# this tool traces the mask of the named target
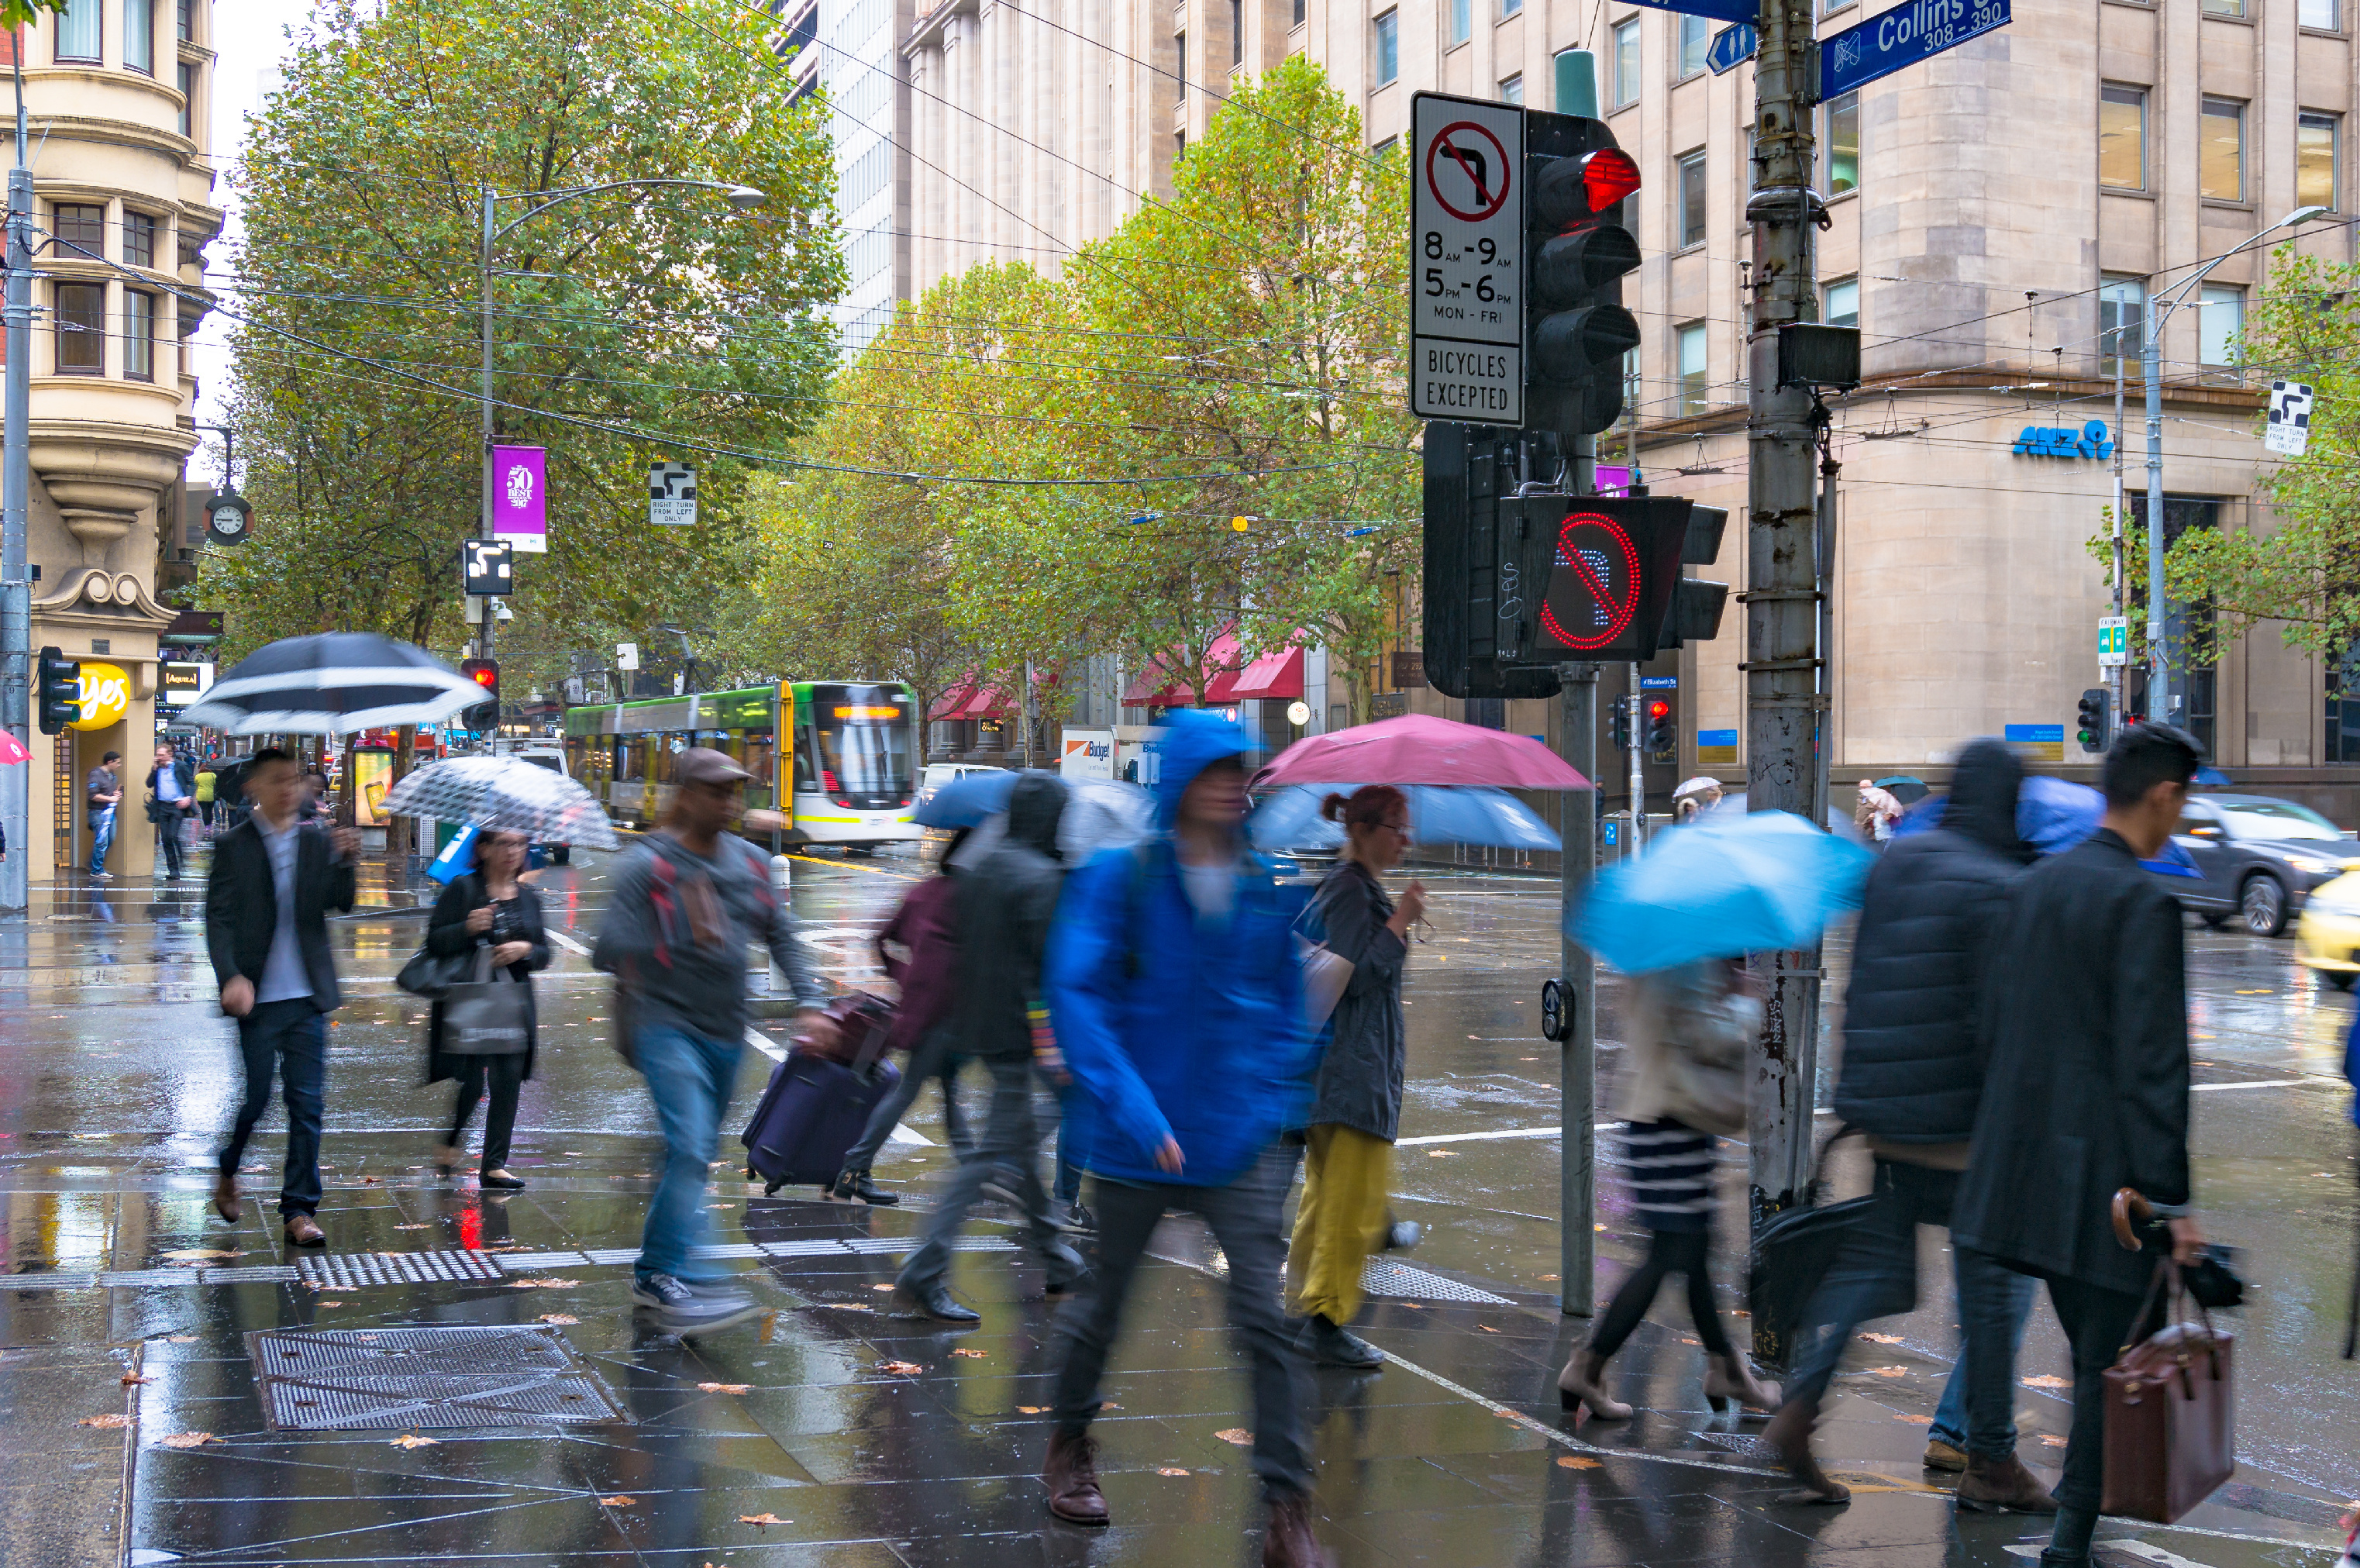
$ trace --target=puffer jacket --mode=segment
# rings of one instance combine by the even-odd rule
[[[1027,1011],[1041,996],[1043,958],[1065,872],[1057,851],[1057,830],[1068,796],[1062,779],[1032,771],[1018,777],[1009,797],[1005,837],[956,880],[956,917],[959,933],[956,996],[951,1013],[961,1053],[985,1058],[1027,1058],[1032,1047]]]
[[[1988,977],[2013,885],[2033,856],[2015,827],[2022,764],[2002,741],[1982,738],[1963,749],[1939,828],[1898,839],[1885,852],[1867,881],[1846,1001],[1844,1051],[1834,1102],[1837,1116],[1891,1145],[1962,1143],[1972,1135],[1985,1072],[1990,1028]]]

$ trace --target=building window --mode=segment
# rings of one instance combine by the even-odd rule
[[[2239,286],[2207,284],[2202,288],[2199,302],[2199,363],[2205,367],[2233,367],[2238,364],[2237,341],[2244,325],[2245,291]]]
[[[2146,110],[2148,92],[2142,87],[2109,82],[2103,86],[2099,126],[2099,172],[2101,185],[2143,191],[2146,181]]]
[[[2340,0],[2299,0],[2298,12],[2299,25],[2303,27],[2330,31],[2341,31]]]
[[[1181,31],[1175,34],[1177,83],[1181,103],[1185,108],[1187,84],[1185,75],[1188,67],[1186,56],[1187,50],[1185,31]]]
[[[155,0],[124,0],[125,29],[125,63],[126,68],[150,75],[155,75]]]
[[[1833,196],[1857,190],[1860,177],[1860,114],[1859,96],[1857,89],[1829,101],[1824,107],[1823,142],[1826,149],[1827,195]]]
[[[123,222],[123,259],[126,264],[143,267],[155,266],[157,221],[152,215],[126,211]]]
[[[55,41],[55,58],[59,62],[98,63],[103,60],[103,0],[70,0],[66,9],[57,17]]]
[[[2335,208],[2338,203],[2338,115],[2306,112],[2298,115],[2296,169],[2296,204]]]
[[[1678,17],[1678,77],[1684,79],[1706,70],[1710,40],[1709,17],[1683,15]]]
[[[1501,0],[1501,14],[1502,18],[1520,13],[1523,7],[1523,0]]]
[[[1307,0],[1294,0],[1292,11],[1292,25],[1298,27],[1305,25],[1307,13]]]
[[[2246,0],[2202,0],[2202,11],[2207,15],[2242,18],[2247,15]]]
[[[2235,100],[2208,97],[2202,100],[2200,119],[2200,195],[2205,199],[2234,203],[2245,201],[2243,143],[2245,104]]]
[[[1379,159],[1382,159],[1394,151],[1398,148],[1399,137],[1395,136],[1383,138],[1372,147],[1372,157]]]
[[[192,16],[194,0],[177,0],[177,38],[181,41],[193,41]]]
[[[1641,19],[1633,17],[1617,25],[1612,31],[1613,104],[1618,107],[1636,103],[1641,90]]]
[[[1245,25],[1244,0],[1231,0],[1229,10],[1232,28],[1232,67],[1238,66],[1243,62]]]
[[[1399,71],[1398,12],[1389,11],[1374,19],[1375,68],[1375,82],[1380,86],[1390,84],[1397,79]]]
[[[1705,323],[1699,323],[1680,327],[1677,332],[1677,355],[1680,404],[1679,411],[1682,415],[1701,413],[1709,410],[1710,400],[1707,330]]]
[[[2099,293],[2099,337],[2104,374],[2113,374],[2119,361],[2127,373],[2135,373],[2142,350],[2144,325],[2144,278],[2111,275],[2103,279]]]
[[[105,291],[104,285],[60,283],[55,288],[56,324],[56,368],[60,374],[104,374],[104,366],[105,320]]]
[[[1175,164],[1184,160],[1187,144],[1186,133],[1183,130],[1175,133]]]
[[[1855,328],[1859,326],[1859,283],[1856,278],[1831,282],[1826,285],[1823,318],[1825,324]]]
[[[179,112],[179,131],[185,137],[192,137],[193,109],[197,68],[191,63],[183,61],[177,65],[177,81],[181,101]]]
[[[1706,153],[1701,149],[1680,157],[1677,161],[1679,213],[1677,248],[1702,244],[1706,237],[1707,214],[1707,183]]]
[[[65,248],[64,255],[76,259],[103,259],[104,255],[105,207],[93,204],[58,203],[52,211],[52,235]]]
[[[1524,101],[1524,85],[1521,73],[1502,80],[1499,83],[1499,97],[1501,102],[1511,104],[1522,104]]]
[[[153,381],[155,378],[155,347],[156,296],[135,291],[126,291],[124,295],[125,374],[129,378]]]
[[[1453,46],[1468,41],[1471,32],[1471,0],[1450,0],[1448,10],[1448,42]]]

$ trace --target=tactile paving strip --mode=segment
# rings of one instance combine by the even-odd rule
[[[486,1253],[462,1250],[435,1250],[409,1253],[333,1254],[299,1256],[295,1266],[301,1282],[323,1288],[351,1288],[370,1286],[487,1280],[497,1281],[505,1277],[497,1262]]]
[[[272,1427],[283,1430],[314,1430],[523,1427],[620,1421],[628,1419],[557,1329],[541,1324],[364,1331],[260,1331],[246,1337],[261,1384],[263,1409]]]
[[[1362,1288],[1371,1296],[1486,1305],[1514,1305],[1507,1299],[1438,1275],[1384,1259],[1370,1259],[1365,1263]]]

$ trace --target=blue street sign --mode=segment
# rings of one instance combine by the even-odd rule
[[[1759,14],[1758,0],[1633,0],[1633,4],[1689,15],[1699,16],[1732,23],[1754,21]]]
[[[1757,28],[1752,23],[1740,23],[1717,34],[1712,40],[1707,57],[1707,62],[1713,74],[1723,74],[1743,62],[1754,58],[1759,48]]]
[[[1828,100],[1925,60],[2010,22],[2012,0],[1910,0],[1821,41],[1821,97]]]
[[[1641,685],[1643,690],[1667,689],[1677,689],[1679,684],[1677,676],[1642,676]]]

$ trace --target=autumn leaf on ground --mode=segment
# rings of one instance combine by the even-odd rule
[[[760,1528],[766,1528],[771,1525],[782,1525],[792,1523],[792,1519],[779,1518],[773,1513],[766,1512],[758,1515],[738,1516],[738,1522],[751,1524]]]
[[[1225,1429],[1213,1434],[1219,1440],[1240,1446],[1250,1446],[1253,1440],[1252,1433],[1245,1429]]]
[[[925,1369],[919,1364],[906,1361],[894,1360],[877,1363],[875,1370],[892,1376],[911,1376],[920,1375]]]
[[[144,1385],[154,1381],[153,1377],[146,1375],[126,1372],[121,1376],[120,1382],[126,1386],[136,1386]]]
[[[871,1284],[870,1288],[873,1291],[883,1292],[890,1292],[896,1288],[890,1283]]]
[[[1174,1477],[1189,1475],[1190,1472],[1185,1468],[1175,1467],[1159,1467],[1155,1473],[1161,1476]]]
[[[244,1255],[243,1251],[201,1248],[169,1250],[160,1255],[165,1258],[176,1261],[200,1261],[234,1258]]]
[[[436,1444],[441,1441],[410,1433],[405,1433],[392,1441],[389,1445],[407,1450],[410,1450]]]
[[[579,1287],[580,1282],[576,1278],[543,1278],[512,1281],[512,1288],[568,1288]]]
[[[1902,1365],[1892,1365],[1867,1369],[1872,1375],[1883,1377],[1900,1377],[1906,1376],[1908,1369]]]
[[[1863,1332],[1859,1336],[1862,1340],[1881,1344],[1893,1345],[1903,1343],[1901,1336],[1872,1332]]]
[[[2063,1448],[2068,1446],[2068,1440],[2064,1437],[2052,1434],[2043,1434],[2040,1440],[2043,1445],[2057,1448]]]
[[[1556,1460],[1557,1466],[1577,1470],[1590,1470],[1601,1468],[1602,1463],[1594,1459],[1578,1456],[1561,1456]]]
[[[743,1394],[750,1391],[750,1385],[741,1383],[701,1382],[697,1387],[703,1391],[733,1394]]]
[[[109,1413],[81,1420],[77,1424],[85,1427],[114,1430],[129,1426],[130,1417],[120,1413]]]
[[[322,1300],[316,1304],[321,1308],[325,1309],[341,1308],[344,1303],[341,1300]]]
[[[579,1323],[579,1319],[573,1315],[559,1313],[541,1314],[538,1321],[543,1323],[554,1325],[574,1325]]]
[[[1106,1409],[1118,1410],[1122,1409],[1121,1405],[1110,1400],[1101,1401],[1100,1409]]]
[[[2022,1379],[2022,1386],[2043,1388],[2065,1388],[2072,1386],[2068,1379],[2053,1375],[2040,1375]]]
[[[1897,1414],[1896,1419],[1907,1424],[1930,1426],[1933,1419],[1930,1415]]]
[[[617,1495],[599,1498],[599,1503],[603,1506],[614,1508],[624,1508],[635,1506],[636,1498],[624,1495]]]
[[[429,1224],[423,1223],[398,1224],[391,1228],[398,1231],[414,1231],[431,1228]]]
[[[162,1446],[176,1449],[188,1449],[216,1442],[217,1439],[210,1432],[193,1431],[169,1435],[160,1440]]]
[[[960,1348],[951,1350],[950,1354],[956,1357],[985,1359],[989,1353],[984,1351]]]
[[[165,1343],[197,1343],[198,1336],[191,1334],[175,1334],[164,1337]]]
[[[1046,1413],[1047,1407],[1029,1406],[1021,1406],[1017,1407],[1018,1412],[1030,1415],[1034,1414]]]

